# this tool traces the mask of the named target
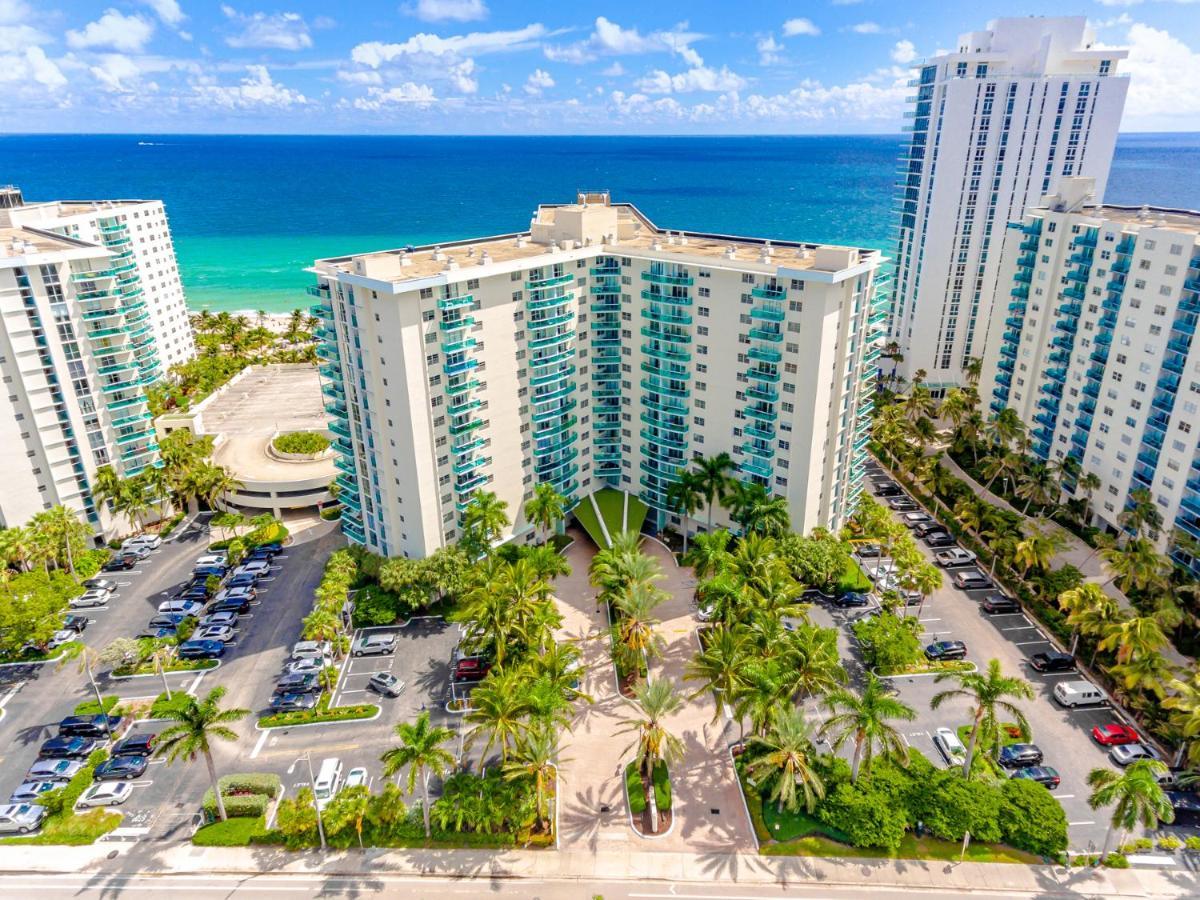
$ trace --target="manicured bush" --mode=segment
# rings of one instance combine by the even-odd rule
[[[322,434],[314,432],[290,432],[277,436],[273,441],[273,445],[276,450],[282,453],[305,454],[319,454],[330,447],[330,440]]]
[[[283,787],[280,776],[274,773],[236,773],[220,777],[219,784],[222,794],[239,793],[261,794],[272,798],[277,797]]]
[[[831,793],[827,792],[825,799],[816,810],[819,820],[844,832],[852,846],[881,848],[891,851],[898,849],[905,835],[907,822],[903,812],[887,804],[884,798],[861,783],[857,786],[846,783],[838,785]]]
[[[1158,849],[1168,851],[1174,851],[1184,847],[1184,841],[1174,835],[1165,835],[1157,838],[1157,845]]]
[[[636,761],[628,764],[626,768],[626,786],[628,791],[630,808],[634,815],[640,815],[647,807],[640,770]],[[659,811],[670,810],[672,801],[671,787],[667,765],[660,760],[651,772],[656,805]]]
[[[261,794],[228,794],[222,793],[227,817],[248,817],[258,819],[264,816],[269,804],[269,798]],[[211,788],[205,794],[202,801],[202,807],[210,819],[217,818],[219,813],[213,792]]]
[[[75,576],[80,581],[88,579],[96,575],[112,555],[107,549],[97,548],[88,550],[81,554],[74,560]]]
[[[1127,869],[1130,865],[1126,856],[1120,853],[1110,853],[1104,861],[1106,867],[1117,869]]]
[[[1200,851],[1200,836],[1188,836],[1184,841],[1185,848],[1190,851]]]
[[[1065,851],[1068,845],[1068,832],[1066,816],[1061,804],[1041,784],[1025,779],[1010,779],[1001,784],[1000,826],[1002,840],[1013,847],[1043,856],[1054,857]]]
[[[332,521],[340,519],[342,513],[342,509],[341,505],[328,505],[321,509],[319,514],[322,520],[328,521]]]

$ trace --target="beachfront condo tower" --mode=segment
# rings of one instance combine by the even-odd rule
[[[97,468],[109,464],[121,476],[131,476],[158,462],[157,446],[145,389],[163,376],[166,360],[159,344],[152,305],[157,291],[147,286],[151,274],[161,286],[167,281],[161,267],[170,264],[173,284],[178,285],[167,235],[164,254],[154,255],[143,241],[152,231],[161,248],[166,226],[160,204],[61,203],[55,216],[38,212],[40,205],[24,206],[18,189],[0,188],[0,370],[4,383],[0,401],[0,463],[5,477],[0,495],[0,526],[22,525],[35,514],[56,505],[71,507],[101,536],[110,537],[118,526],[107,509],[93,501],[91,490]],[[159,316],[168,328],[188,326],[183,309]],[[191,356],[191,336],[175,344],[175,360]]]
[[[893,363],[898,377],[908,382],[919,369],[936,396],[964,380],[963,365],[970,357],[983,357],[985,345],[997,337],[988,331],[1006,225],[1055,188],[1060,178],[1083,175],[1094,179],[1098,198],[1103,196],[1129,81],[1116,70],[1126,51],[1096,48],[1094,35],[1083,17],[1041,18],[1004,18],[990,23],[988,30],[961,35],[955,50],[918,63],[898,173],[897,187],[898,237],[889,337],[899,355]]]
[[[521,510],[537,483],[551,483],[574,504],[606,485],[640,498],[651,507],[653,524],[680,527],[666,492],[693,458],[729,453],[736,464],[731,476],[785,498],[794,529],[841,526],[858,496],[887,297],[877,286],[878,251],[661,229],[634,207],[599,193],[580,193],[572,204],[539,206],[527,231],[493,237],[320,260],[314,266],[322,377],[335,439],[344,531],[351,540],[385,555],[423,557],[461,536],[461,517],[476,490],[495,492],[515,521],[507,537],[533,537]],[[729,521],[718,509],[715,524]]]
[[[1095,473],[1101,485],[1091,492],[1070,488],[1088,502],[1094,524],[1116,532],[1133,491],[1145,489],[1163,517],[1161,540],[1166,543],[1175,527],[1200,541],[1200,345],[1194,337],[1200,312],[1200,213],[1152,207],[1123,207],[1097,204],[1092,179],[1069,178],[1012,228],[999,268],[1000,288],[979,391],[993,412],[1013,408],[1028,427],[1034,454],[1049,462],[1074,456],[1084,473]]]

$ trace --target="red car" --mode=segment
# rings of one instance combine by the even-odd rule
[[[1097,743],[1106,746],[1124,745],[1141,742],[1141,737],[1133,727],[1117,723],[1112,723],[1104,726],[1097,726],[1092,729],[1092,736]]]

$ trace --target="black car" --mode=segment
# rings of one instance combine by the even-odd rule
[[[226,567],[218,565],[206,565],[193,568],[193,577],[205,577],[214,576],[220,578],[224,578],[228,571]]]
[[[1058,788],[1062,779],[1057,770],[1052,767],[1038,765],[1020,768],[1012,773],[1011,778],[1033,780],[1051,789]]]
[[[859,592],[846,592],[834,598],[831,604],[835,607],[841,609],[867,607],[870,603],[870,599],[867,594]]]
[[[219,612],[232,612],[240,615],[248,612],[251,607],[251,602],[248,596],[235,596],[231,597],[227,597],[219,602],[212,605],[205,610],[206,615]]]
[[[1039,766],[1043,763],[1043,753],[1035,744],[1013,744],[1001,748],[998,760],[1001,766],[1010,769],[1020,769]]]
[[[980,604],[981,609],[988,614],[993,614],[1016,613],[1021,611],[1021,605],[1016,599],[1002,594],[991,594],[983,599]]]
[[[116,555],[103,565],[101,571],[107,572],[131,570],[136,567],[138,561],[137,557],[131,554]]]
[[[1174,791],[1166,791],[1165,794],[1174,812],[1174,823],[1180,825],[1200,826],[1200,797],[1193,793]]]
[[[945,526],[935,521],[921,522],[912,529],[917,536],[922,538],[933,532],[945,533]]]
[[[271,709],[279,712],[301,710],[309,710],[315,708],[319,699],[319,695],[311,693],[286,693],[273,695],[270,702]]]
[[[87,628],[89,621],[86,617],[81,615],[72,614],[66,616],[63,623],[63,628],[80,633]]]
[[[139,639],[147,638],[146,639],[158,640],[172,638],[177,635],[177,626],[163,626],[152,628],[148,628],[139,633],[136,637]]]
[[[58,732],[60,736],[76,736],[100,738],[106,738],[119,729],[123,717],[101,714],[92,715],[77,715],[66,717],[58,723]]]
[[[247,573],[240,573],[228,579],[224,585],[225,588],[252,587],[256,584],[257,579],[253,574]]]
[[[262,544],[258,545],[251,550],[250,556],[262,556],[273,557],[282,551],[282,545],[276,542],[267,544]]]
[[[94,739],[76,736],[60,736],[47,740],[42,744],[38,754],[38,759],[55,758],[82,759],[87,757],[99,746],[99,742]]]
[[[83,580],[82,585],[86,590],[101,590],[109,592],[115,592],[118,586],[117,583],[108,579],[96,577]]]
[[[162,628],[167,627],[174,628],[181,624],[189,617],[182,613],[167,613],[154,616],[148,623],[148,628]]]
[[[932,661],[951,660],[957,660],[964,659],[967,653],[967,647],[963,641],[938,641],[927,646],[924,651],[926,658]]]
[[[871,558],[876,558],[882,556],[882,549],[879,544],[871,543],[865,543],[856,546],[854,551],[857,556],[864,559]]]
[[[951,535],[944,532],[932,532],[923,539],[926,545],[931,549],[946,549],[956,546],[956,539]]]
[[[1035,653],[1030,659],[1031,667],[1040,672],[1055,672],[1070,671],[1075,668],[1075,660],[1071,654],[1056,651]]]
[[[881,487],[875,490],[875,494],[881,499],[885,500],[904,496],[902,489],[894,485]]]
[[[275,694],[298,693],[319,693],[322,689],[320,676],[315,673],[294,673],[282,676],[278,681],[275,690]]]
[[[177,648],[178,658],[193,659],[209,659],[223,656],[225,651],[225,643],[217,640],[205,640],[196,639],[183,642]]]
[[[113,758],[126,756],[139,757],[150,757],[153,752],[157,738],[156,734],[136,734],[119,741],[112,747],[110,754]]]
[[[139,777],[145,772],[148,762],[147,758],[139,756],[124,755],[110,758],[95,768],[93,777],[95,781],[116,780],[129,780]]]

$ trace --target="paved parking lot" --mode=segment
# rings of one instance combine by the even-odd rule
[[[953,587],[948,571],[944,586],[928,599],[920,615],[927,640],[963,640],[968,646],[968,660],[983,668],[993,658],[999,659],[1004,673],[1024,677],[1035,689],[1035,700],[1020,703],[1031,725],[1033,740],[1044,752],[1044,764],[1056,768],[1062,779],[1054,794],[1064,807],[1070,827],[1071,847],[1078,850],[1097,849],[1103,844],[1109,814],[1090,809],[1086,776],[1093,768],[1113,766],[1106,749],[1095,743],[1090,735],[1092,727],[1124,719],[1108,706],[1065,709],[1052,698],[1055,683],[1085,678],[1080,672],[1039,673],[1028,662],[1035,653],[1059,649],[1027,613],[989,615],[981,609],[978,602],[994,590],[963,591]],[[933,676],[915,676],[889,679],[902,699],[916,710],[919,718],[905,726],[907,741],[939,765],[944,763],[931,741],[936,727],[956,727],[969,722],[969,704],[965,702],[946,703],[936,713],[928,706],[934,694],[953,685],[946,682],[938,684]],[[917,539],[917,545],[932,562],[933,552]],[[1197,829],[1180,829],[1181,834],[1197,833]],[[868,474],[878,474],[881,470],[873,468]]]

